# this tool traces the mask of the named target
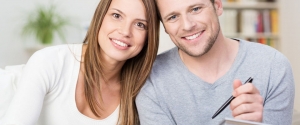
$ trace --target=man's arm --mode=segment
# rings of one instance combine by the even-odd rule
[[[160,103],[156,94],[154,88],[151,83],[150,80],[147,80],[147,81],[141,90],[136,99],[136,104],[138,112],[141,125],[170,125],[175,124],[167,115],[162,109],[162,108],[160,105]]]
[[[288,125],[292,123],[292,119],[294,100],[294,96],[295,92],[293,75],[292,72],[291,67],[287,59],[280,53],[276,53],[271,65],[270,80],[267,89],[266,97],[263,99],[259,93],[257,89],[253,84],[249,84],[241,85],[241,81],[234,81],[234,90],[233,94],[236,98],[231,102],[231,106],[232,112],[234,117],[238,119],[248,120],[261,122],[269,124],[281,125],[282,124]]]
[[[271,124],[277,125],[281,124],[288,125],[292,124],[292,117],[294,104],[295,90],[294,80],[291,66],[288,60],[285,56],[278,52],[275,56],[274,60],[272,64],[273,64],[271,71],[270,81],[267,95],[265,99],[264,100],[264,105],[263,122]]]

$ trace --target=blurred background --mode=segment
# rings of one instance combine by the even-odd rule
[[[25,64],[29,58],[35,51],[47,46],[69,43],[82,43],[86,32],[95,10],[100,0],[13,0],[0,0],[0,68],[5,68],[5,66],[14,65]],[[268,45],[273,47],[281,52],[289,59],[293,69],[295,79],[296,87],[295,108],[300,112],[300,84],[299,86],[300,78],[300,15],[299,0],[223,0],[224,12],[220,19],[220,23],[224,34],[229,37],[234,38],[241,38]],[[175,46],[171,41],[161,25],[161,29],[159,53],[160,53]],[[56,28],[45,29],[49,24]],[[53,11],[50,7],[54,7]],[[23,28],[26,24],[27,28]]]

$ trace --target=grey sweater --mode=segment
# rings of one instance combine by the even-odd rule
[[[233,118],[229,106],[214,119],[210,118],[226,100],[230,97],[233,90],[232,84],[234,79],[239,79],[244,83],[250,76],[254,78],[252,83],[258,88],[264,100],[263,122],[268,124],[279,125],[287,125],[291,124],[293,110],[295,89],[294,88],[294,81],[291,67],[286,57],[276,50],[268,46],[256,43],[240,40],[239,49],[236,59],[228,72],[212,84],[206,82],[189,71],[180,58],[178,54],[178,48],[174,48],[158,56],[155,62],[150,76],[141,90],[136,99],[136,103],[140,120],[142,125],[169,125],[173,124],[184,125],[195,125],[199,124],[204,125],[218,125],[224,123],[224,118],[226,117]]]

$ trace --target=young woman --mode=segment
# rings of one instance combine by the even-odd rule
[[[158,48],[159,23],[155,4],[153,0],[101,0],[97,8],[83,44],[63,45],[45,48],[35,53],[30,59],[24,69],[22,78],[17,85],[17,90],[9,108],[6,113],[3,124],[31,125],[35,124],[48,125],[90,125],[94,124],[101,125],[114,125],[118,124],[125,125],[132,125],[139,124],[139,121],[134,100],[137,94],[144,83],[150,71],[156,56]]]

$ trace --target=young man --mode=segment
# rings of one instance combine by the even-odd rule
[[[224,123],[224,118],[228,117],[271,124],[291,124],[294,99],[294,83],[292,71],[289,62],[284,55],[272,48],[261,44],[246,41],[238,39],[231,39],[224,37],[221,31],[218,18],[223,12],[221,0],[156,0],[158,8],[160,12],[161,20],[166,30],[176,47],[158,56],[153,68],[150,76],[140,92],[136,99],[136,103],[140,119],[141,125],[166,125],[170,124],[189,125],[201,124],[206,125],[215,125]],[[227,99],[233,95],[235,98],[226,109],[213,119],[211,118],[214,114]],[[254,77],[253,82],[248,84],[242,85],[249,77]]]

